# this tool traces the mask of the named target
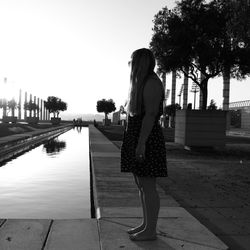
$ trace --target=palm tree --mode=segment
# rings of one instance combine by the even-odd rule
[[[18,106],[17,103],[13,97],[9,102],[8,100],[7,106],[11,111],[11,116],[14,117],[15,115],[15,110]]]

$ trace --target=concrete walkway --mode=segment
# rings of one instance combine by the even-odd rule
[[[141,219],[141,211],[138,197],[138,193],[131,174],[120,173],[120,153],[118,148],[111,142],[98,130],[94,127],[89,125],[90,141],[90,148],[94,190],[94,200],[97,213],[101,248],[109,250],[122,248],[127,249],[185,249],[196,250],[229,249],[225,244],[175,201],[171,196],[165,194],[163,190],[159,188],[161,200],[161,207],[158,224],[158,239],[153,242],[131,242],[126,232],[129,227],[133,227],[140,223]]]
[[[0,219],[0,249],[3,250],[100,250],[100,249],[97,220],[93,219],[67,220],[39,220],[31,219],[10,219],[6,220]]]

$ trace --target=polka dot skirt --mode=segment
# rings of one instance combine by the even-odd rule
[[[166,153],[164,136],[163,135],[162,130],[157,119],[148,138],[146,143],[145,156],[145,160],[142,162],[138,162],[135,157],[135,152],[140,132],[142,121],[142,116],[129,116],[127,131],[124,132],[123,143],[121,149],[121,172],[131,172],[138,176],[143,177],[163,177],[168,176],[167,168]]]

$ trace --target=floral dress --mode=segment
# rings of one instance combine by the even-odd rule
[[[125,129],[123,137],[123,141],[121,149],[121,172],[131,172],[136,175],[140,177],[163,177],[168,176],[166,155],[165,142],[163,134],[162,129],[159,123],[159,119],[162,114],[162,100],[160,104],[159,112],[155,120],[153,127],[149,136],[146,142],[145,149],[145,158],[143,162],[138,162],[136,159],[135,153],[138,141],[140,134],[141,127],[144,114],[140,115],[130,116],[128,118],[127,128]]]

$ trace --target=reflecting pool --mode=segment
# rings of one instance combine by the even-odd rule
[[[53,219],[67,219],[90,218],[90,184],[89,161],[89,137],[88,128],[77,129],[73,129],[37,147],[0,167],[0,218],[20,218]]]

